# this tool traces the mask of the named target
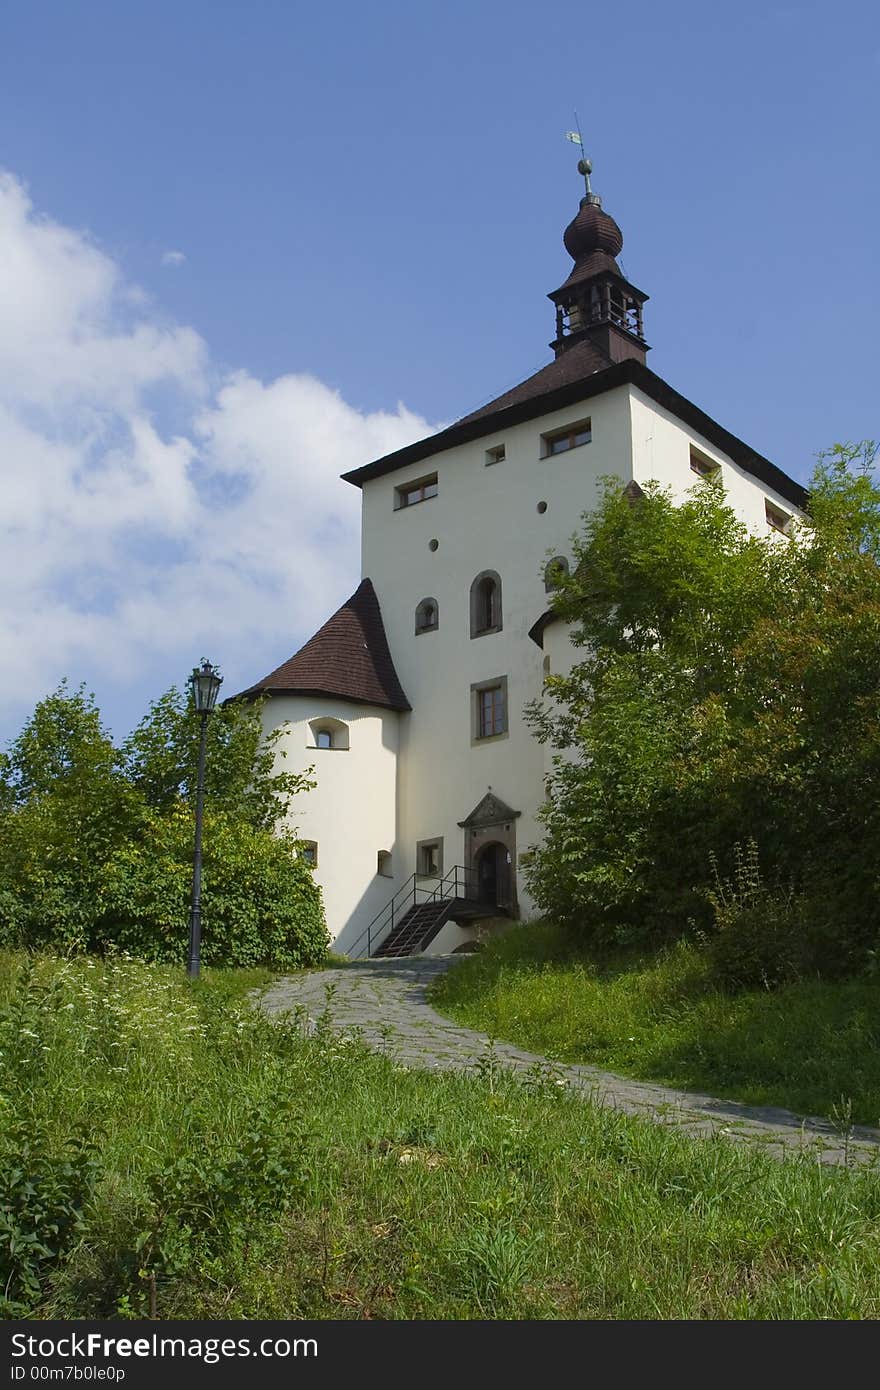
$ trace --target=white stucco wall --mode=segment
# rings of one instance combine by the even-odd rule
[[[489,789],[520,814],[516,823],[517,853],[535,842],[540,832],[534,816],[542,796],[544,750],[533,738],[523,716],[523,706],[541,693],[543,653],[528,637],[528,630],[548,605],[542,573],[549,554],[571,556],[570,538],[583,512],[596,505],[598,477],[608,473],[629,477],[632,426],[627,387],[459,447],[363,486],[363,574],[371,578],[377,592],[396,669],[414,711],[401,722],[399,838],[403,873],[414,871],[416,842],[436,836],[444,839],[444,868],[465,862],[464,832],[459,825]],[[471,684],[498,676],[508,678],[508,736],[472,743]],[[471,639],[469,595],[473,578],[483,570],[495,570],[502,579],[502,631]],[[541,435],[590,416],[593,441],[559,455],[541,458]],[[437,471],[438,496],[395,511],[395,488]],[[439,629],[418,635],[414,633],[415,607],[426,596],[439,602]],[[486,449],[504,443],[505,461],[486,467]],[[528,916],[533,908],[520,880],[518,888],[521,911]],[[435,553],[428,546],[432,537],[440,543]],[[548,503],[543,515],[536,510],[540,501]]]
[[[691,430],[673,415],[636,388],[631,388],[633,459],[633,476],[641,485],[652,479],[671,489],[677,500],[683,500],[687,492],[701,480],[690,468],[690,446],[694,445],[699,452],[721,466],[721,479],[729,504],[756,534],[765,535],[771,532],[765,517],[765,498],[791,517],[797,511],[791,502],[747,472],[697,432]]]
[[[268,699],[263,711],[264,728],[287,724],[278,750],[287,754],[280,766],[285,770],[314,769],[316,788],[293,799],[288,821],[301,838],[318,844],[316,880],[321,885],[327,921],[335,949],[345,953],[362,927],[377,914],[402,881],[395,849],[397,761],[399,715],[393,711],[321,697],[281,695]],[[348,726],[349,749],[315,747],[310,721],[327,718],[339,720]],[[376,872],[379,850],[391,850],[394,878]]]

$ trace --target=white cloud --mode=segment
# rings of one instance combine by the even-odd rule
[[[312,376],[287,375],[265,384],[244,370],[224,375],[212,364],[206,344],[193,329],[166,320],[89,236],[37,215],[17,178],[0,173],[0,467],[0,654],[3,664],[0,717],[9,733],[59,677],[141,693],[129,716],[135,720],[151,697],[210,646],[236,684],[258,679],[268,658],[280,661],[314,630],[357,583],[359,568],[359,493],[339,480],[339,474],[429,432],[432,426],[400,405],[393,412],[361,413]],[[155,403],[173,398],[176,433],[169,432]]]
[[[178,250],[169,250],[164,252],[161,258],[161,264],[165,267],[178,267],[185,263],[186,257],[182,251]]]

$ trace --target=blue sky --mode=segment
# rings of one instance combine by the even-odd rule
[[[578,110],[598,192],[624,231],[627,276],[651,295],[645,317],[652,369],[795,477],[807,478],[815,452],[837,440],[877,434],[879,12],[867,3],[601,5],[497,3],[307,5],[276,0],[6,3],[0,59],[0,168],[6,171],[0,288],[15,304],[0,325],[0,466],[8,477],[1,519],[8,530],[0,618],[6,676],[0,695],[0,740],[14,733],[36,698],[65,674],[91,687],[119,733],[206,649],[238,689],[291,653],[350,591],[358,577],[356,501],[336,474],[473,408],[546,362],[553,315],[545,296],[568,272],[560,234],[577,207],[576,151],[561,138]]]

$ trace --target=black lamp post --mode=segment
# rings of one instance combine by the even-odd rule
[[[201,720],[197,781],[195,821],[195,837],[190,922],[189,951],[187,973],[190,979],[198,978],[200,966],[201,921],[201,857],[207,722],[209,715],[213,712],[222,680],[218,669],[203,659],[200,667],[194,668],[189,681],[192,689],[195,709]]]

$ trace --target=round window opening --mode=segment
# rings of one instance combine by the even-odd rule
[[[544,514],[547,510],[547,502],[543,500],[537,504],[536,510],[540,514]]]
[[[429,551],[436,552],[439,546],[439,542],[435,537],[429,541]]]

